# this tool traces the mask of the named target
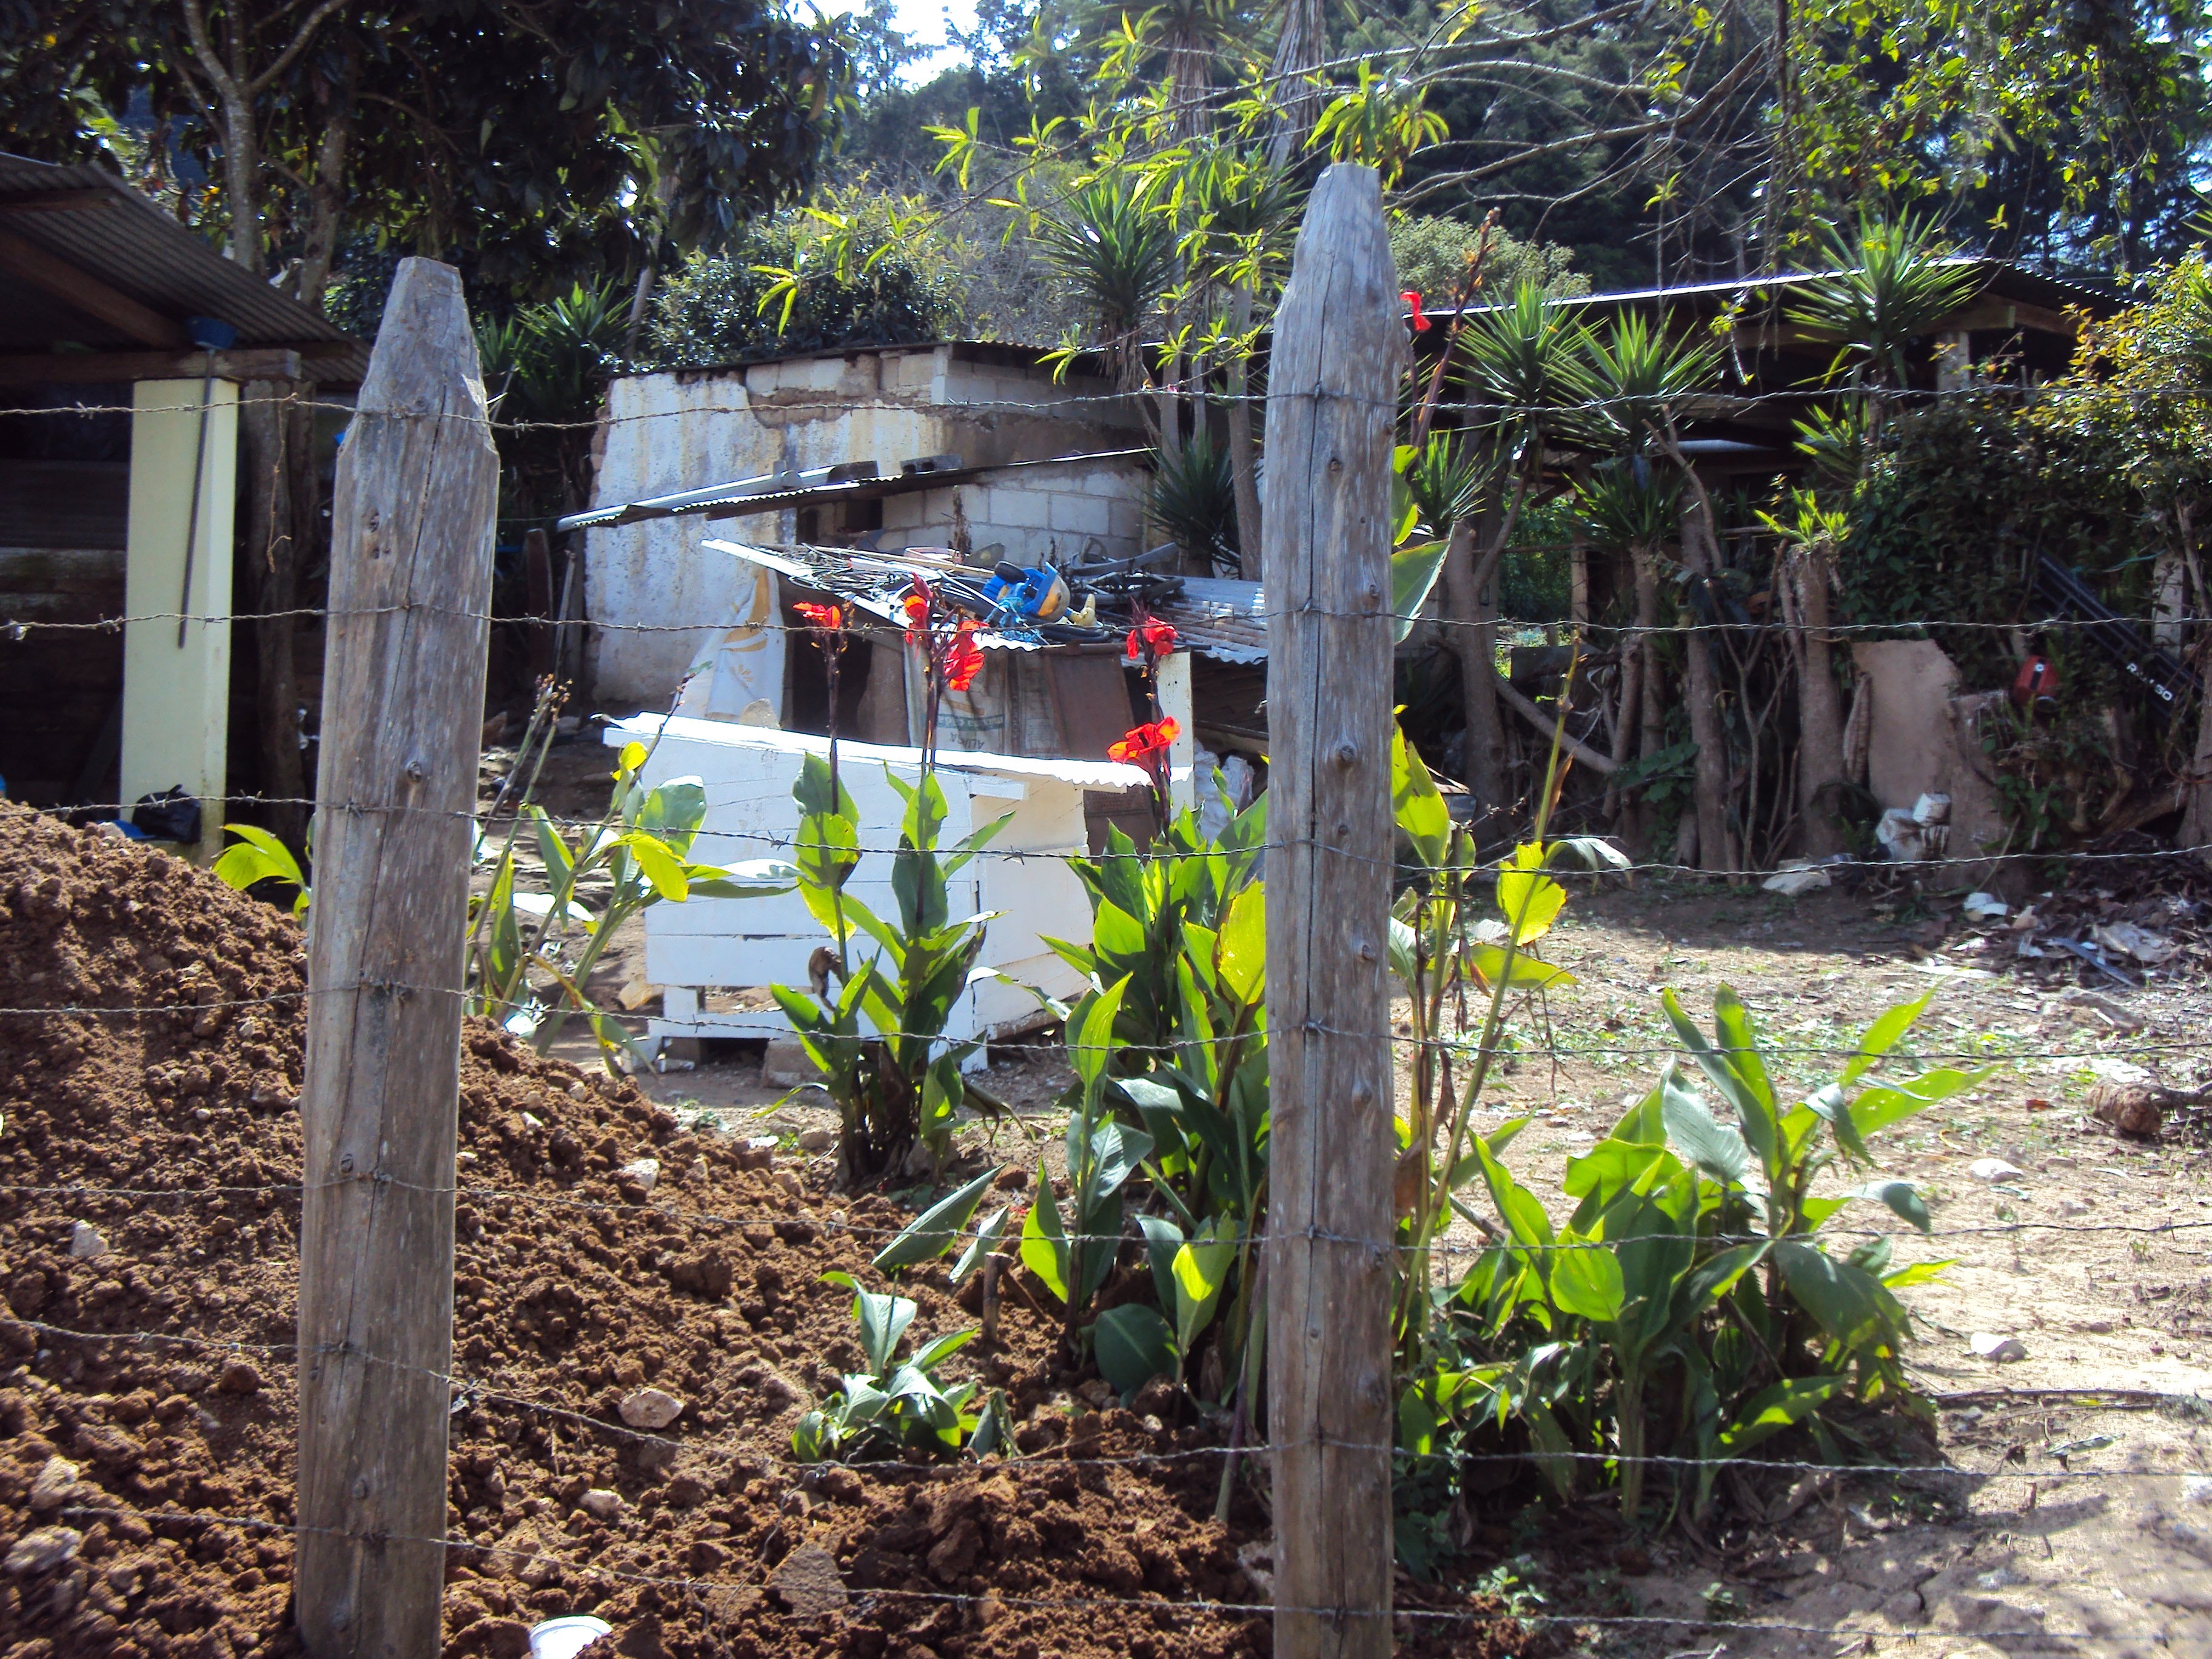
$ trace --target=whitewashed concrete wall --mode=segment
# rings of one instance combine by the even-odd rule
[[[951,453],[973,467],[1138,444],[1135,417],[1103,382],[1074,376],[1061,383],[1001,348],[940,345],[855,351],[715,371],[683,371],[623,377],[611,383],[603,422],[593,505],[625,501],[765,473],[872,459],[887,475],[909,458]],[[710,633],[731,614],[749,580],[746,567],[699,545],[708,537],[783,543],[796,538],[795,513],[726,520],[680,518],[587,532],[586,609],[592,623],[592,668],[596,696],[606,702],[663,705]],[[1020,562],[1138,551],[1146,474],[1139,464],[1123,463],[1083,468],[1027,468],[1001,483],[982,481],[886,500],[881,546],[945,545],[957,499],[973,546]]]

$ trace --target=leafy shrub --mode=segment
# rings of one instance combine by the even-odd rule
[[[1401,287],[1419,292],[1430,307],[1446,307],[1455,299],[1463,283],[1467,262],[1481,240],[1481,227],[1448,216],[1410,215],[1395,221],[1389,228],[1390,246]],[[1590,293],[1589,278],[1570,269],[1573,250],[1557,245],[1522,241],[1493,227],[1483,266],[1480,295],[1509,295],[1523,279],[1534,281],[1551,298],[1577,297]]]
[[[695,255],[660,287],[653,302],[638,365],[648,368],[705,367],[824,349],[929,343],[947,337],[961,322],[963,284],[956,251],[939,234],[908,216],[893,198],[874,197],[848,202],[850,240],[833,245],[827,228],[803,214],[749,228],[726,253]]]
[[[1982,1082],[1985,1072],[1935,1068],[1893,1083],[1871,1079],[1933,996],[1892,1009],[1867,1030],[1840,1074],[1793,1103],[1774,1084],[1741,1000],[1722,988],[1709,1041],[1668,992],[1664,1006],[1680,1038],[1725,1110],[1717,1112],[1678,1065],[1589,1152],[1569,1162],[1564,1191],[1577,1206],[1561,1228],[1501,1160],[1518,1121],[1473,1142],[1483,1178],[1504,1225],[1504,1237],[1480,1255],[1442,1310],[1433,1371],[1413,1379],[1401,1400],[1401,1449],[1418,1459],[1473,1450],[1526,1449],[1563,1497],[1590,1467],[1615,1468],[1624,1513],[1638,1516],[1650,1458],[1681,1457],[1693,1471],[1678,1484],[1676,1502],[1701,1513],[1720,1464],[1793,1425],[1805,1423],[1831,1456],[1843,1425],[1818,1415],[1832,1401],[1893,1401],[1924,1415],[1901,1370],[1911,1322],[1895,1291],[1932,1277],[1944,1263],[1893,1267],[1888,1239],[1875,1236],[1838,1255],[1819,1231],[1854,1200],[1880,1201],[1923,1232],[1930,1225],[1924,1201],[1908,1182],[1878,1179],[1816,1193],[1815,1182],[1832,1168],[1869,1172],[1869,1138]]]
[[[1239,542],[1230,452],[1226,445],[1218,445],[1202,427],[1172,454],[1152,454],[1152,475],[1146,502],[1148,517],[1162,533],[1201,566],[1235,575],[1240,568]]]

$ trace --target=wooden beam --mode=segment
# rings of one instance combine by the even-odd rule
[[[257,380],[295,380],[302,377],[301,353],[295,348],[265,347],[216,352],[60,353],[0,357],[0,387],[41,384],[105,384],[170,379],[197,379],[211,373],[216,379],[238,382]]]
[[[182,349],[193,343],[183,325],[157,312],[38,244],[6,231],[0,231],[0,268],[33,285],[80,313],[113,328],[147,347]]]
[[[305,1181],[300,1237],[298,1486],[294,1616],[315,1659],[416,1659],[441,1652],[453,1268],[458,1090],[471,823],[485,688],[498,459],[488,429],[475,341],[456,270],[411,258],[400,263],[333,489],[331,556],[302,1115]]]
[[[82,210],[107,205],[118,198],[113,191],[98,185],[48,190],[0,196],[0,216],[33,212]]]
[[[1265,899],[1272,1140],[1266,1264],[1268,1436],[1273,1451],[1274,1644],[1276,1659],[1388,1659],[1393,1650],[1392,1396],[1393,1092],[1388,948],[1394,826],[1391,807],[1391,455],[1398,380],[1408,354],[1378,179],[1373,169],[1340,162],[1327,168],[1312,193],[1275,326],[1267,415],[1269,464],[1261,562],[1268,625],[1269,799]]]

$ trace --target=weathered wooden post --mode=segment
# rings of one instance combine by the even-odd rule
[[[441,1651],[459,1032],[468,872],[485,679],[497,470],[472,335],[458,275],[451,267],[413,258],[400,264],[337,471],[319,792],[303,1117],[305,1161],[299,1307],[300,1418],[295,1602],[298,1627],[316,1659],[431,1659]]]
[[[1407,352],[1377,177],[1371,169],[1339,163],[1326,169],[1310,200],[1274,332],[1267,414],[1263,578],[1269,620],[1269,811],[1266,875],[1272,1132],[1267,1316],[1269,1440],[1273,1447],[1275,1653],[1281,1659],[1382,1659],[1391,1651],[1391,1170],[1395,1155],[1387,950],[1393,831],[1389,786],[1392,684],[1391,448],[1398,383]]]

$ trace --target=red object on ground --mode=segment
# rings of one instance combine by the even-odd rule
[[[2026,708],[2039,699],[2055,697],[2059,683],[2055,666],[2041,653],[2031,653],[2021,664],[2008,693],[2009,699],[2016,708]]]

